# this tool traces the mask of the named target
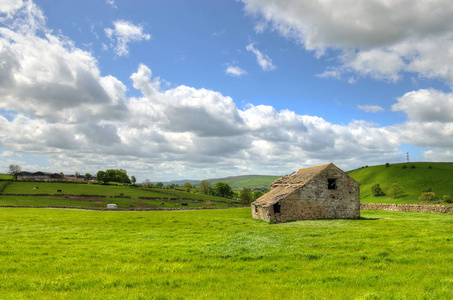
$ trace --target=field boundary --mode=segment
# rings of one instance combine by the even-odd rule
[[[153,208],[120,208],[112,209],[92,207],[65,206],[33,206],[11,205],[0,205],[0,208],[45,208],[68,209],[90,210],[97,211],[170,211],[193,210],[206,210],[225,209],[240,208],[244,207],[201,207],[167,208],[161,208],[157,207]]]
[[[362,210],[382,210],[398,212],[412,212],[435,213],[453,213],[453,206],[437,205],[431,205],[409,204],[396,204],[374,203],[361,203],[360,208]]]

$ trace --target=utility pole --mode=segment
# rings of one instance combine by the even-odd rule
[[[409,152],[407,152],[406,160],[408,164],[410,161],[409,156]]]

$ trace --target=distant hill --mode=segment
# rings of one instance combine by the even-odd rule
[[[259,187],[268,187],[273,181],[282,176],[259,175],[244,175],[240,176],[234,176],[222,178],[217,178],[207,179],[213,186],[218,182],[223,182],[227,183],[234,189],[246,187],[252,188]],[[197,181],[194,185],[199,185],[201,181]]]
[[[422,192],[428,188],[431,187],[436,196],[441,197],[444,195],[453,195],[453,163],[416,162],[392,164],[388,167],[384,165],[361,168],[348,172],[348,175],[360,183],[361,199],[374,198],[371,194],[371,187],[378,182],[385,193],[392,183],[397,183],[404,187],[405,191],[398,199],[418,199]]]
[[[199,180],[194,180],[184,179],[182,180],[174,180],[167,182],[161,182],[165,185],[167,185],[176,184],[180,186],[184,185],[184,183],[188,182],[192,184],[197,183],[195,182],[199,182]],[[156,183],[158,182],[153,182]]]

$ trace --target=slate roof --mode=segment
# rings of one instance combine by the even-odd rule
[[[317,175],[333,164],[329,162],[329,164],[322,165],[313,167],[300,169],[300,170],[289,175],[286,175],[276,180],[271,184],[272,190],[259,198],[251,204],[258,206],[268,207],[274,204],[308,183]]]

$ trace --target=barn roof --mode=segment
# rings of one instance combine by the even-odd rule
[[[255,205],[267,207],[272,205],[281,199],[292,193],[306,184],[311,181],[314,177],[333,164],[329,162],[329,164],[322,165],[313,167],[300,169],[300,170],[289,175],[286,175],[276,180],[271,184],[272,190],[259,198],[253,203]]]

